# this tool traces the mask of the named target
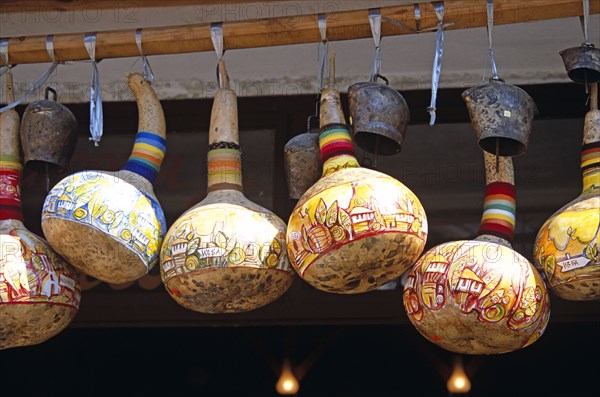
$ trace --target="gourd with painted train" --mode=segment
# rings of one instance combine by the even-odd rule
[[[550,289],[556,295],[566,300],[583,301],[600,299],[600,110],[598,110],[598,83],[592,84],[590,108],[585,117],[583,143],[581,153],[581,166],[583,177],[583,190],[579,196],[552,215],[543,225],[538,233],[534,247],[534,264],[546,275]]]
[[[404,289],[404,306],[410,321],[425,338],[443,348],[457,353],[468,354],[496,354],[508,352],[530,345],[542,335],[548,323],[550,313],[549,296],[543,280],[533,265],[524,257],[510,247],[514,232],[516,210],[513,166],[511,157],[498,157],[484,151],[487,184],[484,202],[484,209],[478,238],[471,240],[453,241],[436,246],[426,252],[407,274]]]
[[[70,324],[78,311],[81,297],[81,291],[75,270],[49,246],[46,241],[28,230],[23,223],[20,187],[22,169],[19,140],[19,114],[12,109],[0,114],[0,349],[39,344],[58,334]],[[9,102],[14,101],[12,82],[12,73],[7,71],[7,89]]]
[[[42,212],[42,229],[51,246],[74,266],[87,275],[112,284],[127,283],[141,278],[158,262],[160,249],[166,230],[166,223],[163,211],[154,193],[152,184],[157,176],[166,148],[166,128],[164,115],[160,102],[150,84],[141,73],[128,74],[128,85],[136,99],[139,114],[138,131],[130,158],[121,170],[114,172],[90,170],[78,172],[61,180],[47,195]]]
[[[209,134],[208,173],[208,193],[205,199],[184,213],[173,223],[166,236],[161,252],[161,276],[168,293],[179,304],[188,309],[206,313],[230,313],[250,311],[266,305],[279,298],[291,285],[294,273],[289,264],[285,250],[285,223],[270,211],[248,200],[243,193],[241,170],[241,153],[239,144],[237,102],[235,91],[230,90],[224,60],[218,65],[220,89],[216,92],[211,115]]]
[[[288,255],[297,273],[307,282],[317,288],[332,293],[360,293],[370,291],[399,277],[417,260],[425,245],[428,227],[425,212],[416,195],[400,182],[393,178],[380,172],[360,167],[355,155],[351,138],[340,103],[340,95],[334,85],[334,53],[330,61],[330,83],[321,93],[320,114],[320,138],[321,158],[324,163],[322,177],[300,198],[289,219],[286,240]]]

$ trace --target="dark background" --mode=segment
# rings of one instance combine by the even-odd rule
[[[402,305],[401,285],[354,296],[334,295],[318,291],[298,278],[284,297],[256,311],[234,315],[205,315],[184,309],[171,300],[161,284],[156,267],[142,281],[123,286],[110,286],[82,277],[84,288],[81,307],[70,328],[40,345],[0,351],[0,395],[146,396],[153,395],[210,396],[273,396],[281,360],[289,356],[301,381],[300,396],[444,396],[453,355],[426,341],[409,323]],[[459,89],[448,89],[438,92],[438,124],[428,127],[429,90],[403,93],[411,109],[411,123],[400,155],[378,159],[378,169],[399,179],[416,193],[426,210],[430,227],[427,248],[446,241],[475,237],[481,214],[484,184],[483,161]],[[600,326],[600,304],[596,302],[568,302],[552,295],[552,312],[548,328],[540,340],[523,350],[496,356],[465,356],[465,366],[473,384],[470,396],[592,396],[600,390],[597,384]],[[517,224],[514,249],[531,260],[533,241],[542,223],[556,210],[577,196],[581,190],[580,151],[586,96],[582,86],[571,84],[524,86],[540,108],[526,155],[514,158],[517,190]],[[314,109],[315,96],[240,98],[239,104],[245,190],[248,198],[274,211],[286,221],[296,202],[288,199],[283,164],[283,146],[292,136],[304,132],[307,117]],[[154,190],[167,216],[168,225],[206,195],[206,137],[212,100],[164,101],[168,130],[168,151]],[[48,177],[50,187],[68,174],[83,169],[118,170],[126,161],[136,132],[137,110],[134,103],[104,103],[105,135],[98,149],[87,142],[88,104],[70,105],[80,124],[80,140],[68,173]],[[26,169],[23,182],[26,227],[41,235],[39,216],[46,192],[46,177]],[[364,154],[358,150],[358,159],[364,162]]]

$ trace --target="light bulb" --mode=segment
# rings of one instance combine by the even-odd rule
[[[469,392],[471,388],[471,383],[466,374],[464,370],[460,356],[457,356],[455,359],[453,371],[450,377],[447,382],[447,388],[450,393],[455,394],[465,394]]]
[[[276,390],[279,394],[284,395],[292,395],[297,393],[299,389],[299,383],[292,372],[291,367],[287,359],[283,364],[281,374],[276,384]]]

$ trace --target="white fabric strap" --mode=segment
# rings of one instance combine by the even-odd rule
[[[370,81],[374,81],[378,78],[376,77],[381,74],[381,50],[380,46],[381,42],[381,12],[379,8],[374,9],[369,9],[369,20],[372,34],[375,45],[375,51],[374,60],[370,77]]]
[[[86,33],[84,40],[85,47],[92,62],[92,73],[90,89],[90,138],[94,143],[97,147],[103,135],[103,119],[102,100],[100,82],[100,77],[95,56],[96,35],[95,31],[90,33]]]

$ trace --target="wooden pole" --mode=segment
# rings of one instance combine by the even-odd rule
[[[223,22],[224,50],[252,48],[320,42],[317,15],[296,16],[231,22]],[[210,34],[209,23],[168,27],[144,28],[142,38],[144,55],[158,55],[213,51]],[[579,16],[583,14],[582,0],[495,0],[494,25],[509,24]],[[327,38],[334,41],[370,38],[371,34],[367,9],[327,14]],[[487,26],[486,2],[482,0],[445,1],[445,21],[454,24],[445,30],[453,30]],[[136,28],[127,30],[97,31],[96,58],[101,59],[139,56],[135,38]],[[14,64],[42,63],[50,61],[46,48],[46,35],[14,37],[9,38],[9,63]],[[56,61],[73,61],[89,59],[84,44],[85,32],[79,33],[60,34],[53,36]],[[386,22],[387,17],[416,30],[413,4],[380,8],[383,19],[382,36],[412,34],[416,32]],[[437,21],[432,3],[421,3],[421,29],[436,27]],[[600,13],[600,0],[590,0],[590,14]]]

